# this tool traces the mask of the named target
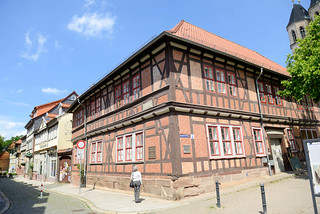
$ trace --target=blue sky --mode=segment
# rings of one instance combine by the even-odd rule
[[[292,0],[248,0],[240,1],[236,0],[224,1],[202,0],[164,0],[160,1],[142,0],[51,0],[0,0],[0,24],[1,28],[0,47],[0,134],[7,139],[25,132],[24,127],[30,119],[29,115],[35,106],[63,98],[73,91],[82,94],[91,85],[96,82],[153,37],[164,31],[173,28],[180,20],[184,20],[201,28],[251,49],[284,66],[287,54],[291,52],[289,46],[289,40],[286,29],[292,7]],[[302,0],[301,3],[307,10],[311,0]]]

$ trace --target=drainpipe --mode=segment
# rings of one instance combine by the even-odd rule
[[[263,134],[264,146],[266,150],[267,160],[269,172],[269,175],[272,176],[272,174],[270,162],[268,153],[267,148],[266,140],[265,135],[266,135],[263,121],[263,115],[261,105],[259,89],[258,80],[261,76],[263,73],[263,69],[261,66],[261,71],[259,75],[255,81],[256,85],[256,88],[258,99],[259,108],[260,116],[261,125]]]
[[[87,166],[87,154],[88,156],[87,152],[88,148],[87,150],[88,145],[87,138],[87,112],[85,106],[80,102],[79,97],[77,100],[79,104],[83,107],[84,111],[84,124],[85,134],[84,132],[85,136],[85,153],[84,170],[84,187],[86,187],[86,182]],[[81,172],[81,169],[80,170]]]

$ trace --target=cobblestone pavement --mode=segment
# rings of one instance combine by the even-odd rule
[[[263,213],[260,186],[258,182],[255,186],[243,186],[243,188],[236,191],[221,190],[221,208],[217,208],[216,203],[217,201],[215,196],[209,197],[198,197],[187,199],[185,200],[189,202],[187,205],[165,210],[153,212],[152,214],[174,214],[178,213],[189,214],[195,214],[199,213],[204,214],[259,214]],[[268,214],[314,214],[309,183],[309,181],[306,176],[300,176],[296,177],[291,177],[273,181],[265,185],[267,208]],[[318,210],[320,210],[320,200],[317,198]]]
[[[57,213],[61,214],[66,213],[88,214],[89,213],[93,214],[93,213],[88,206],[76,198],[61,194],[56,193],[49,190],[44,190],[42,199],[40,199],[40,189],[29,184],[24,183],[20,182],[16,182],[11,179],[2,177],[0,180],[0,189],[10,201],[11,205],[5,213],[6,214],[12,213],[17,214],[21,213],[25,214],[29,213],[36,214],[45,214],[50,213],[54,214]],[[0,211],[3,207],[3,200],[0,195]]]

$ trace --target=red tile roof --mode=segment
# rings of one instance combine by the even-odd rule
[[[55,106],[60,103],[63,99],[62,99],[55,101],[41,105],[35,107],[30,116],[30,117],[35,118],[33,117],[37,117],[47,112],[53,108]]]
[[[14,143],[17,144],[21,144],[22,142],[22,140],[20,138],[19,140]]]
[[[71,106],[71,104],[66,103],[62,103],[62,108],[67,108]]]
[[[286,76],[290,76],[284,67],[276,63],[256,52],[223,38],[216,35],[198,27],[187,22],[183,20],[173,28],[167,32],[171,34],[194,42],[225,53],[246,61],[250,62],[254,64],[262,67],[276,72]]]

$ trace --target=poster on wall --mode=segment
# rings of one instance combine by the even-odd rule
[[[312,143],[307,143],[308,148],[309,152],[310,167],[311,169],[313,181],[314,191],[315,194],[320,194],[320,142],[314,142]]]

